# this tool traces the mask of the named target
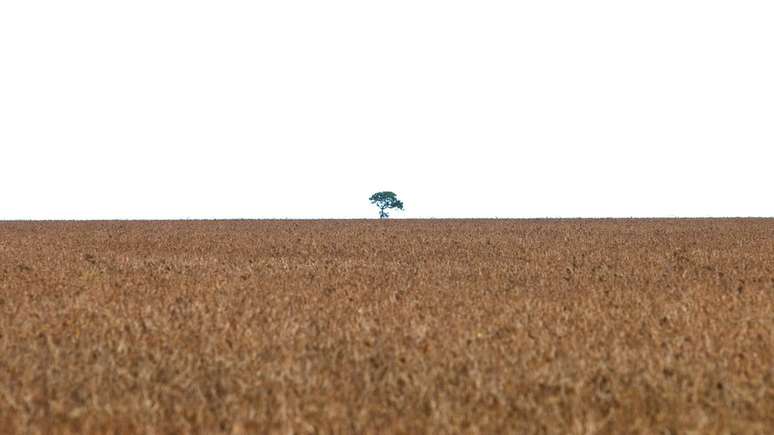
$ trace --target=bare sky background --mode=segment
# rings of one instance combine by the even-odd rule
[[[367,199],[375,190],[395,190],[408,209],[397,217],[774,216],[774,4],[770,1],[451,1],[205,1],[137,0],[124,2],[7,0],[0,3],[0,219],[167,218],[300,218],[377,217]]]

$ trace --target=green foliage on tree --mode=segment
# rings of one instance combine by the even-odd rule
[[[379,217],[384,220],[390,216],[386,210],[391,209],[396,209],[403,210],[403,202],[398,199],[395,193],[388,191],[384,191],[373,194],[368,200],[379,208]]]

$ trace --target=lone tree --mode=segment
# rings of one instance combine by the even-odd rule
[[[371,203],[376,205],[379,209],[379,216],[381,219],[385,219],[389,217],[387,209],[396,209],[403,210],[403,202],[398,199],[395,193],[388,191],[384,191],[373,194],[369,199]]]

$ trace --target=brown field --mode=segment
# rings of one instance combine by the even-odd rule
[[[493,220],[102,222],[0,223],[0,433],[366,433],[747,434],[774,434],[774,219],[732,219],[724,220]]]

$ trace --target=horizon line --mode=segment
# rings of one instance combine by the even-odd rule
[[[298,218],[294,217],[280,218],[225,218],[221,217],[209,218],[92,218],[58,218],[44,219],[32,218],[10,219],[0,219],[0,223],[16,223],[23,222],[27,223],[42,222],[159,222],[212,222],[235,221],[245,222],[274,221],[405,221],[438,220],[450,221],[455,220],[517,220],[521,221],[532,220],[703,220],[712,219],[721,220],[744,219],[774,219],[774,216],[761,216],[749,215],[747,216],[577,216],[569,217],[565,216],[521,217],[427,217],[405,218],[390,218],[386,219],[374,218],[343,218],[339,217],[327,218]]]

